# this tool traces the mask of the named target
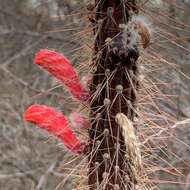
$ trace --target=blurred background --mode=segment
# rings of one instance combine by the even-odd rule
[[[53,106],[61,110],[66,114],[70,113],[75,106],[74,102],[68,103],[69,98],[67,92],[51,77],[33,64],[34,55],[41,49],[47,48],[55,50],[63,53],[72,60],[72,62],[76,67],[85,62],[85,59],[91,56],[90,49],[86,50],[86,46],[90,46],[91,40],[90,30],[84,31],[84,29],[89,24],[85,13],[87,1],[77,0],[0,0],[0,114],[0,190],[46,190],[61,189],[68,190],[73,189],[72,182],[72,177],[65,179],[65,178],[72,168],[72,164],[64,165],[73,156],[66,153],[63,146],[54,138],[49,138],[47,134],[33,127],[29,127],[22,119],[22,115],[27,106],[37,103]],[[190,0],[156,0],[146,1],[140,1],[143,5],[142,13],[148,16],[153,24],[154,35],[150,50],[158,54],[170,64],[163,65],[163,68],[154,77],[160,78],[170,85],[162,91],[171,96],[172,105],[166,102],[162,103],[163,109],[179,120],[185,120],[190,118],[190,23],[189,15],[190,11]],[[165,150],[165,155],[159,154],[173,166],[179,169],[182,175],[167,177],[170,183],[158,183],[158,187],[162,190],[190,190],[190,124],[179,126],[174,132],[176,137],[169,141]],[[158,173],[154,175],[159,179],[161,174]],[[83,50],[83,54],[77,54]],[[164,162],[159,164],[164,166]],[[162,175],[163,180],[166,176]]]

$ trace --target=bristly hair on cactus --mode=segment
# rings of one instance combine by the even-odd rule
[[[75,153],[82,154],[80,153],[85,153],[85,151],[86,143],[78,139],[73,132],[69,125],[69,122],[67,118],[61,113],[50,107],[43,105],[33,105],[28,108],[24,114],[24,119],[29,122],[33,123],[37,125],[41,128],[47,131],[60,139],[68,149]]]
[[[89,119],[83,115],[76,112],[72,112],[69,117],[71,121],[73,127],[78,128],[85,129],[89,129],[90,125]]]
[[[81,101],[87,101],[89,97],[89,94],[82,85],[78,77],[76,72],[71,64],[71,62],[63,55],[54,51],[53,51],[45,49],[40,51],[36,54],[35,60],[34,62],[38,65],[40,66],[62,82],[65,86],[67,86],[72,95],[77,99]]]

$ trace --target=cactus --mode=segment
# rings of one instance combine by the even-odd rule
[[[88,182],[90,190],[97,189],[104,189],[108,190],[113,189],[118,189],[122,190],[127,189],[136,189],[139,182],[137,179],[140,175],[137,177],[138,166],[131,160],[136,158],[128,158],[131,156],[127,150],[132,140],[131,138],[125,139],[126,137],[121,126],[115,120],[116,115],[121,113],[132,121],[137,115],[136,109],[138,86],[138,67],[137,60],[139,56],[139,40],[140,36],[134,23],[132,17],[138,12],[135,1],[127,1],[107,0],[105,1],[96,1],[94,11],[96,13],[93,22],[95,39],[93,65],[96,65],[96,71],[94,74],[91,91],[94,95],[91,100],[90,104],[91,108],[91,121],[91,127],[89,131],[90,140],[89,169],[89,175]]]
[[[88,79],[89,93],[85,88],[80,81],[70,61],[62,55],[54,51],[46,50],[41,50],[36,56],[35,63],[47,71],[64,84],[75,99],[90,107],[90,115],[89,119],[77,113],[71,113],[70,118],[71,122],[62,114],[49,107],[40,105],[34,105],[28,108],[24,115],[25,120],[36,124],[60,139],[69,150],[74,153],[86,155],[88,159],[88,183],[87,187],[91,190],[98,190],[102,189],[109,190],[124,190],[128,189],[133,190],[139,189],[143,177],[142,175],[141,156],[138,139],[134,122],[138,117],[137,104],[137,97],[139,85],[139,72],[137,60],[140,54],[140,48],[148,46],[150,39],[150,34],[149,30],[136,15],[138,11],[135,1],[113,0],[106,0],[104,1],[95,1],[95,5],[90,5],[87,7],[89,12],[95,12],[95,17],[89,18],[93,26],[95,39],[93,57],[91,66],[96,70],[91,73],[92,79]],[[84,142],[77,137],[70,128],[71,124],[76,128],[88,130],[89,137],[88,141]]]

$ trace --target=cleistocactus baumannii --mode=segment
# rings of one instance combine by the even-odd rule
[[[59,112],[50,107],[42,105],[33,105],[27,109],[24,115],[25,120],[36,124],[41,128],[58,137],[69,150],[74,153],[86,155],[88,159],[88,171],[87,173],[88,177],[86,189],[95,190],[134,190],[141,189],[141,182],[143,178],[142,162],[136,125],[133,122],[139,117],[137,109],[137,100],[139,84],[139,67],[137,61],[140,55],[140,49],[148,46],[150,42],[150,30],[137,15],[138,11],[135,0],[103,0],[105,1],[95,0],[95,5],[88,5],[88,12],[96,13],[89,19],[92,23],[95,41],[94,44],[94,49],[91,67],[93,66],[92,79],[88,80],[89,91],[84,87],[70,61],[62,55],[54,51],[46,50],[41,50],[36,56],[35,63],[47,71],[65,85],[73,97],[89,107],[89,115],[85,116],[75,112],[71,113],[68,118]],[[76,136],[70,126],[75,128],[88,130],[89,137],[85,142]]]

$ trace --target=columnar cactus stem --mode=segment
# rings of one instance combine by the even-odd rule
[[[135,185],[138,183],[134,177],[129,162],[126,158],[126,145],[125,138],[122,134],[122,128],[115,122],[115,116],[119,113],[124,113],[132,122],[137,113],[135,111],[138,86],[137,76],[138,70],[136,61],[139,55],[138,47],[136,43],[129,46],[132,42],[125,41],[121,28],[122,25],[127,25],[130,19],[131,14],[137,13],[137,10],[135,0],[95,0],[95,18],[93,21],[93,25],[95,25],[94,36],[95,34],[95,44],[93,61],[93,65],[96,65],[96,71],[93,78],[91,91],[94,96],[91,101],[91,118],[96,118],[91,120],[91,127],[89,131],[90,141],[89,166],[90,164],[88,182],[90,190],[99,189],[109,190],[116,189],[124,190],[129,189],[135,189]],[[130,40],[133,36],[133,32],[132,34],[127,34]],[[98,143],[98,148],[96,147]]]

